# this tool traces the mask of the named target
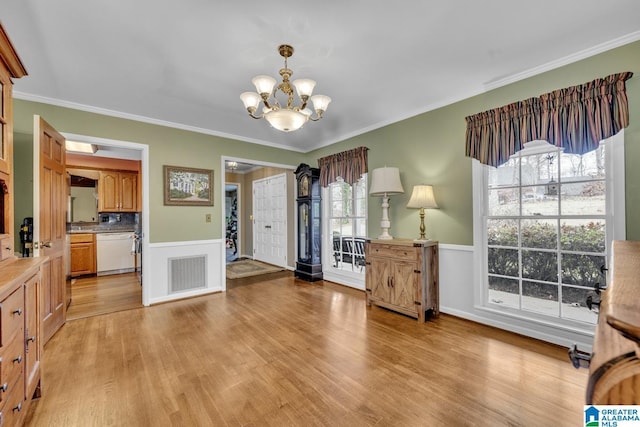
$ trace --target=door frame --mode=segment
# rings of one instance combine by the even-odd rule
[[[117,148],[121,148],[140,151],[142,190],[142,210],[141,214],[142,228],[142,260],[141,265],[143,270],[150,265],[149,240],[149,214],[150,210],[149,199],[149,145],[145,144],[127,141],[110,139],[60,132],[66,139],[81,142],[90,143]],[[149,306],[150,302],[151,286],[149,282],[150,276],[142,271],[142,302],[143,306]]]
[[[298,165],[275,163],[252,159],[231,156],[221,155],[220,160],[220,166],[221,176],[219,188],[220,194],[225,194],[226,176],[226,163],[229,161],[233,161],[263,167],[272,167],[290,170],[293,174]],[[293,224],[294,236],[297,229],[297,216],[294,208],[293,218],[287,218],[287,221],[292,221]],[[222,290],[226,292],[226,267],[222,272]],[[219,213],[221,218],[224,218],[225,214],[225,203],[220,203]],[[224,237],[226,232],[224,221],[220,221],[221,225],[221,241],[224,241]],[[221,265],[226,265],[226,254],[224,250],[221,251]],[[293,252],[295,261],[295,254],[297,254],[297,239],[293,237],[294,245]],[[243,227],[245,234],[249,227]],[[287,264],[291,261],[287,258]],[[285,268],[289,268],[288,264]]]

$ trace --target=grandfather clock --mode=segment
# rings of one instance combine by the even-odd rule
[[[297,186],[297,197],[298,229],[297,233],[298,249],[296,262],[295,277],[309,281],[322,280],[321,247],[321,196],[319,180],[319,168],[313,168],[306,164],[300,164],[295,171]]]

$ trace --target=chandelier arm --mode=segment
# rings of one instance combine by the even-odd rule
[[[264,114],[262,114],[258,116],[255,115],[251,112],[249,112],[250,117],[254,118],[255,119],[262,119],[264,116]]]

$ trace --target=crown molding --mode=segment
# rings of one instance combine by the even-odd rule
[[[304,150],[289,146],[274,143],[267,141],[245,137],[193,126],[146,117],[114,110],[106,109],[73,102],[15,91],[13,91],[13,97],[17,99],[62,107],[91,113],[119,118],[182,130],[224,138],[252,143],[295,152],[304,152]]]
[[[488,91],[549,71],[587,58],[640,40],[640,30],[626,35],[594,46],[564,57],[529,69],[506,77],[489,81],[485,83],[484,88]]]

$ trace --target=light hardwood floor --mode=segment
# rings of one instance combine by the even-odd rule
[[[135,272],[115,275],[80,277],[72,281],[72,301],[67,310],[67,320],[72,320],[136,308],[142,307],[142,289]]]
[[[43,361],[43,397],[34,403],[28,415],[28,426],[479,426],[583,425],[583,405],[588,372],[575,370],[568,361],[566,349],[446,315],[425,324],[378,307],[366,308],[364,293],[326,282],[309,283],[296,280],[290,274],[231,288],[228,292],[67,322],[45,347]]]

